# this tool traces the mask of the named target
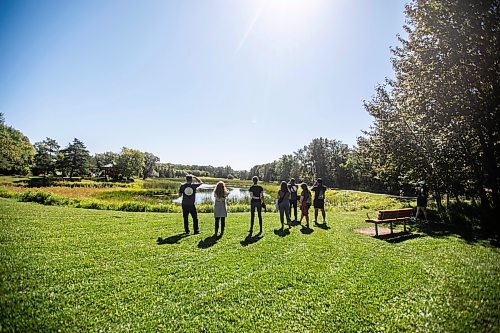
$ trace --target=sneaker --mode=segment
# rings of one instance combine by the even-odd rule
[[[195,233],[193,234],[201,234],[201,231],[197,230],[193,232]]]
[[[315,219],[314,218],[312,222],[315,224],[317,224],[317,220]]]
[[[323,220],[323,224],[326,224],[326,220]]]

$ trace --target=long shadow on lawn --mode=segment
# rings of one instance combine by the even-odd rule
[[[264,237],[260,234],[255,234],[257,235],[253,236],[250,234],[248,234],[246,238],[244,240],[240,241],[240,244],[243,246],[247,246],[255,243],[262,239]]]
[[[495,235],[475,226],[466,223],[459,225],[443,222],[430,221],[428,222],[418,222],[411,225],[411,229],[419,232],[431,237],[436,238],[447,237],[453,235],[458,236],[469,243],[481,243],[486,246],[486,241],[491,246],[496,247],[500,247],[500,240]]]
[[[175,235],[166,238],[164,239],[160,237],[157,239],[157,243],[158,245],[169,244],[179,244],[179,242],[180,240],[189,236],[189,234],[183,233]]]
[[[325,230],[327,230],[332,229],[325,223],[320,223],[322,224],[316,223],[314,225],[319,228]]]
[[[288,228],[284,228],[286,229],[276,229],[274,230],[274,234],[277,235],[281,237],[285,237],[289,235],[290,235],[290,229]]]
[[[486,246],[500,247],[500,233],[497,222],[498,218],[497,214],[490,210],[485,210],[473,204],[463,202],[461,203],[455,203],[450,205],[440,213],[433,210],[428,210],[429,222],[423,222],[420,220],[410,223],[412,229],[434,238],[446,237],[454,234],[469,243],[477,243]]]
[[[425,237],[425,235],[406,232],[398,232],[396,233],[384,235],[380,235],[379,234],[378,239],[384,240],[389,243],[398,243],[409,240],[418,238]]]
[[[197,246],[201,249],[206,249],[211,247],[215,245],[220,238],[221,237],[215,236],[217,235],[212,235],[200,241]]]
[[[308,235],[313,233],[315,231],[311,228],[306,226],[302,226],[301,230],[299,231],[303,234],[307,234]]]

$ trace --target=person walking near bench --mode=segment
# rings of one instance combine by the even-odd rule
[[[226,187],[225,183],[223,181],[219,181],[216,186],[214,190],[214,195],[215,199],[214,206],[215,230],[214,234],[216,237],[219,229],[219,220],[221,229],[220,237],[222,237],[224,233],[225,225],[225,220],[227,216],[227,212],[226,197],[228,196],[229,192]]]
[[[420,183],[419,181],[419,186],[417,189],[417,206],[416,210],[415,221],[418,217],[420,211],[422,211],[424,215],[425,219],[425,222],[427,222],[428,218],[426,207],[427,207],[428,197],[428,189],[425,182],[421,181]]]
[[[184,229],[186,234],[190,233],[188,221],[189,214],[191,214],[193,220],[193,224],[194,234],[199,234],[200,232],[198,222],[198,218],[196,209],[195,205],[195,201],[196,189],[204,183],[197,177],[192,175],[186,175],[186,182],[181,185],[178,193],[182,195],[182,208],[184,223]],[[193,177],[198,183],[193,183]]]
[[[254,222],[255,216],[255,211],[257,211],[259,222],[259,227],[260,227],[258,235],[262,234],[262,207],[264,190],[261,185],[257,185],[259,179],[256,175],[252,178],[253,184],[249,189],[250,194],[251,198],[251,223],[250,227],[249,234],[253,233]]]
[[[326,224],[326,215],[324,207],[325,201],[325,193],[327,189],[327,187],[323,185],[322,179],[318,178],[311,189],[311,191],[315,193],[313,203],[315,213],[313,223],[317,225],[318,210],[321,210],[323,219],[323,224]]]
[[[288,188],[290,192],[290,210],[289,214],[291,218],[292,213],[292,209],[293,209],[294,215],[294,222],[298,222],[297,215],[297,205],[298,197],[297,193],[298,189],[298,185],[295,184],[295,179],[291,178],[289,183],[288,184]]]

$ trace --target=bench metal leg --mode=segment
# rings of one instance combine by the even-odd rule
[[[391,221],[390,223],[390,229],[392,235],[393,233],[393,226]]]
[[[407,231],[406,226],[406,220],[404,220],[404,233],[408,232]]]
[[[376,237],[378,237],[378,225],[376,222],[375,225]]]

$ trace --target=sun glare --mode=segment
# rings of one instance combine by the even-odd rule
[[[267,34],[276,36],[282,39],[299,39],[309,34],[309,29],[319,18],[329,3],[327,0],[264,0],[259,3],[258,6],[254,7],[255,13],[237,47],[234,53],[238,53],[241,48],[256,27],[265,30]]]
[[[268,19],[272,20],[271,24],[275,24],[280,28],[289,30],[304,29],[312,20],[316,19],[326,4],[326,0],[271,0],[267,2],[266,11],[268,15]]]

